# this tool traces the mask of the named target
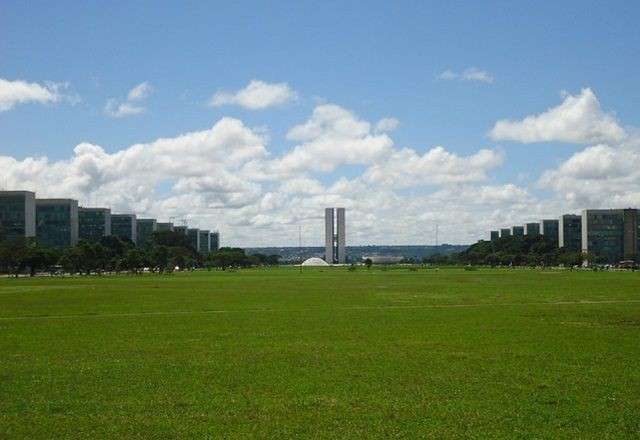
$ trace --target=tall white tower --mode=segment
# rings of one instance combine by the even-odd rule
[[[325,208],[325,258],[328,264],[346,264],[346,253],[345,249],[346,241],[346,231],[345,208]]]

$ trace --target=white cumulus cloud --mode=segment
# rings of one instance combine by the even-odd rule
[[[556,168],[548,170],[543,173],[538,183],[541,187],[554,190],[561,201],[577,209],[591,208],[640,207],[640,138],[632,137],[621,144],[615,145],[600,144],[588,147],[574,154]]]
[[[297,243],[298,226],[302,227],[303,245],[321,245],[324,239],[324,207],[343,206],[347,208],[348,244],[429,243],[435,238],[426,226],[440,222],[440,242],[472,243],[500,224],[543,214],[540,201],[525,188],[511,184],[494,184],[490,172],[503,163],[505,154],[501,150],[481,149],[465,156],[439,146],[420,153],[409,147],[398,149],[386,131],[395,126],[396,122],[370,123],[349,110],[334,104],[322,104],[287,133],[293,147],[281,153],[270,152],[266,127],[250,128],[236,118],[222,118],[209,128],[128,146],[118,151],[108,152],[99,145],[87,142],[77,145],[68,159],[55,161],[44,158],[17,159],[0,155],[0,165],[7,188],[35,190],[39,197],[74,197],[84,205],[112,207],[113,212],[131,212],[165,221],[186,219],[193,228],[220,229],[224,245],[250,246],[263,245],[293,245]],[[134,101],[144,92],[142,88],[129,93]]]
[[[495,140],[509,140],[527,143],[533,142],[556,141],[581,144],[596,143],[619,143],[625,138],[625,131],[618,123],[614,117],[603,112],[595,93],[589,88],[585,88],[577,95],[564,94],[564,100],[561,104],[535,116],[528,116],[520,121],[502,120],[498,121],[490,132],[490,137]]]
[[[417,154],[415,150],[407,148],[394,151],[387,159],[368,168],[363,175],[364,181],[392,188],[402,188],[429,185],[479,181],[485,179],[487,171],[502,164],[504,160],[504,154],[498,151],[483,149],[470,156],[461,157],[454,153],[448,151],[439,145],[422,155]]]
[[[274,106],[280,105],[297,100],[298,96],[296,92],[289,87],[287,83],[278,83],[274,84],[256,80],[252,80],[245,88],[235,92],[219,91],[208,101],[208,106],[213,107],[228,105],[237,105],[252,110],[259,110]]]
[[[76,96],[68,96],[61,92],[64,89],[68,89],[69,83],[61,83],[47,82],[41,84],[19,80],[12,81],[0,78],[0,111],[6,111],[12,109],[15,105],[32,102],[44,104],[57,102],[64,98],[68,98],[73,104],[80,99]]]
[[[364,165],[371,164],[389,155],[392,151],[393,141],[387,134],[375,134],[369,122],[360,119],[352,112],[337,105],[331,104],[323,104],[315,108],[310,119],[304,123],[293,127],[287,134],[288,139],[299,142],[291,151],[287,152],[281,157],[265,163],[256,173],[266,178],[275,177],[279,178],[295,176],[308,172],[330,172],[342,165]]]
[[[377,133],[387,132],[395,130],[399,126],[399,121],[394,118],[383,118],[376,123],[374,131]]]
[[[143,82],[130,90],[125,99],[117,98],[108,99],[104,109],[106,115],[117,118],[138,115],[145,112],[146,108],[140,104],[151,94],[152,88],[148,82]]]

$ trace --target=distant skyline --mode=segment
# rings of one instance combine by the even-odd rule
[[[347,246],[374,244],[435,244],[435,224],[439,223],[439,242],[466,245],[487,237],[490,230],[594,208],[640,207],[640,140],[638,116],[640,65],[640,3],[631,1],[449,2],[283,2],[183,3],[173,2],[5,2],[0,19],[0,188],[35,190],[38,197],[74,197],[84,206],[102,206],[164,221],[187,219],[190,226],[219,229],[224,246],[297,246],[299,224],[305,246],[324,245],[324,207],[339,206],[348,209]]]

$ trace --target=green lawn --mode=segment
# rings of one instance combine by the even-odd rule
[[[0,279],[0,438],[550,438],[640,438],[640,273],[492,270],[387,270],[305,269],[282,268],[228,272],[201,272],[170,275]]]

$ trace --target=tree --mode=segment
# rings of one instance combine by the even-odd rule
[[[35,239],[31,237],[18,237],[2,242],[0,249],[0,265],[11,275],[18,277],[19,273],[23,271],[28,264],[29,259],[33,256],[31,248],[35,247]]]
[[[75,249],[80,256],[79,261],[79,266],[81,271],[88,275],[92,272],[97,269],[98,264],[94,249],[93,244],[87,241],[80,241],[75,247]]]
[[[181,247],[190,249],[194,250],[191,245],[191,240],[187,235],[180,233],[172,231],[155,231],[149,236],[152,245],[161,245],[169,247]]]
[[[47,261],[46,259],[47,255],[47,249],[37,246],[28,246],[27,251],[24,257],[23,266],[29,268],[29,273],[31,277],[35,276],[36,272],[41,269],[45,269]]]
[[[122,267],[127,270],[131,271],[136,274],[139,274],[145,266],[148,259],[146,253],[140,249],[134,248],[128,250],[122,260]]]
[[[156,245],[151,251],[149,255],[150,261],[150,266],[157,269],[162,273],[168,268],[169,256],[169,250],[167,246],[163,245]]]
[[[372,265],[372,261],[371,258],[366,258],[365,261],[365,265],[367,268],[368,271]]]
[[[282,257],[280,255],[274,254],[270,254],[272,255],[268,255],[266,259],[266,262],[268,266],[277,266],[279,263],[279,261]]]
[[[114,257],[119,259],[124,257],[126,251],[133,248],[134,244],[130,240],[126,240],[119,236],[111,235],[100,238],[99,244],[101,244],[112,252]]]
[[[84,255],[82,251],[79,247],[75,246],[71,248],[64,249],[60,258],[60,263],[63,267],[64,271],[73,274],[80,272],[82,272]]]
[[[251,265],[251,260],[241,248],[232,248],[224,247],[215,253],[211,253],[210,260],[213,267],[217,267],[223,270],[233,267],[233,268],[248,267]]]

